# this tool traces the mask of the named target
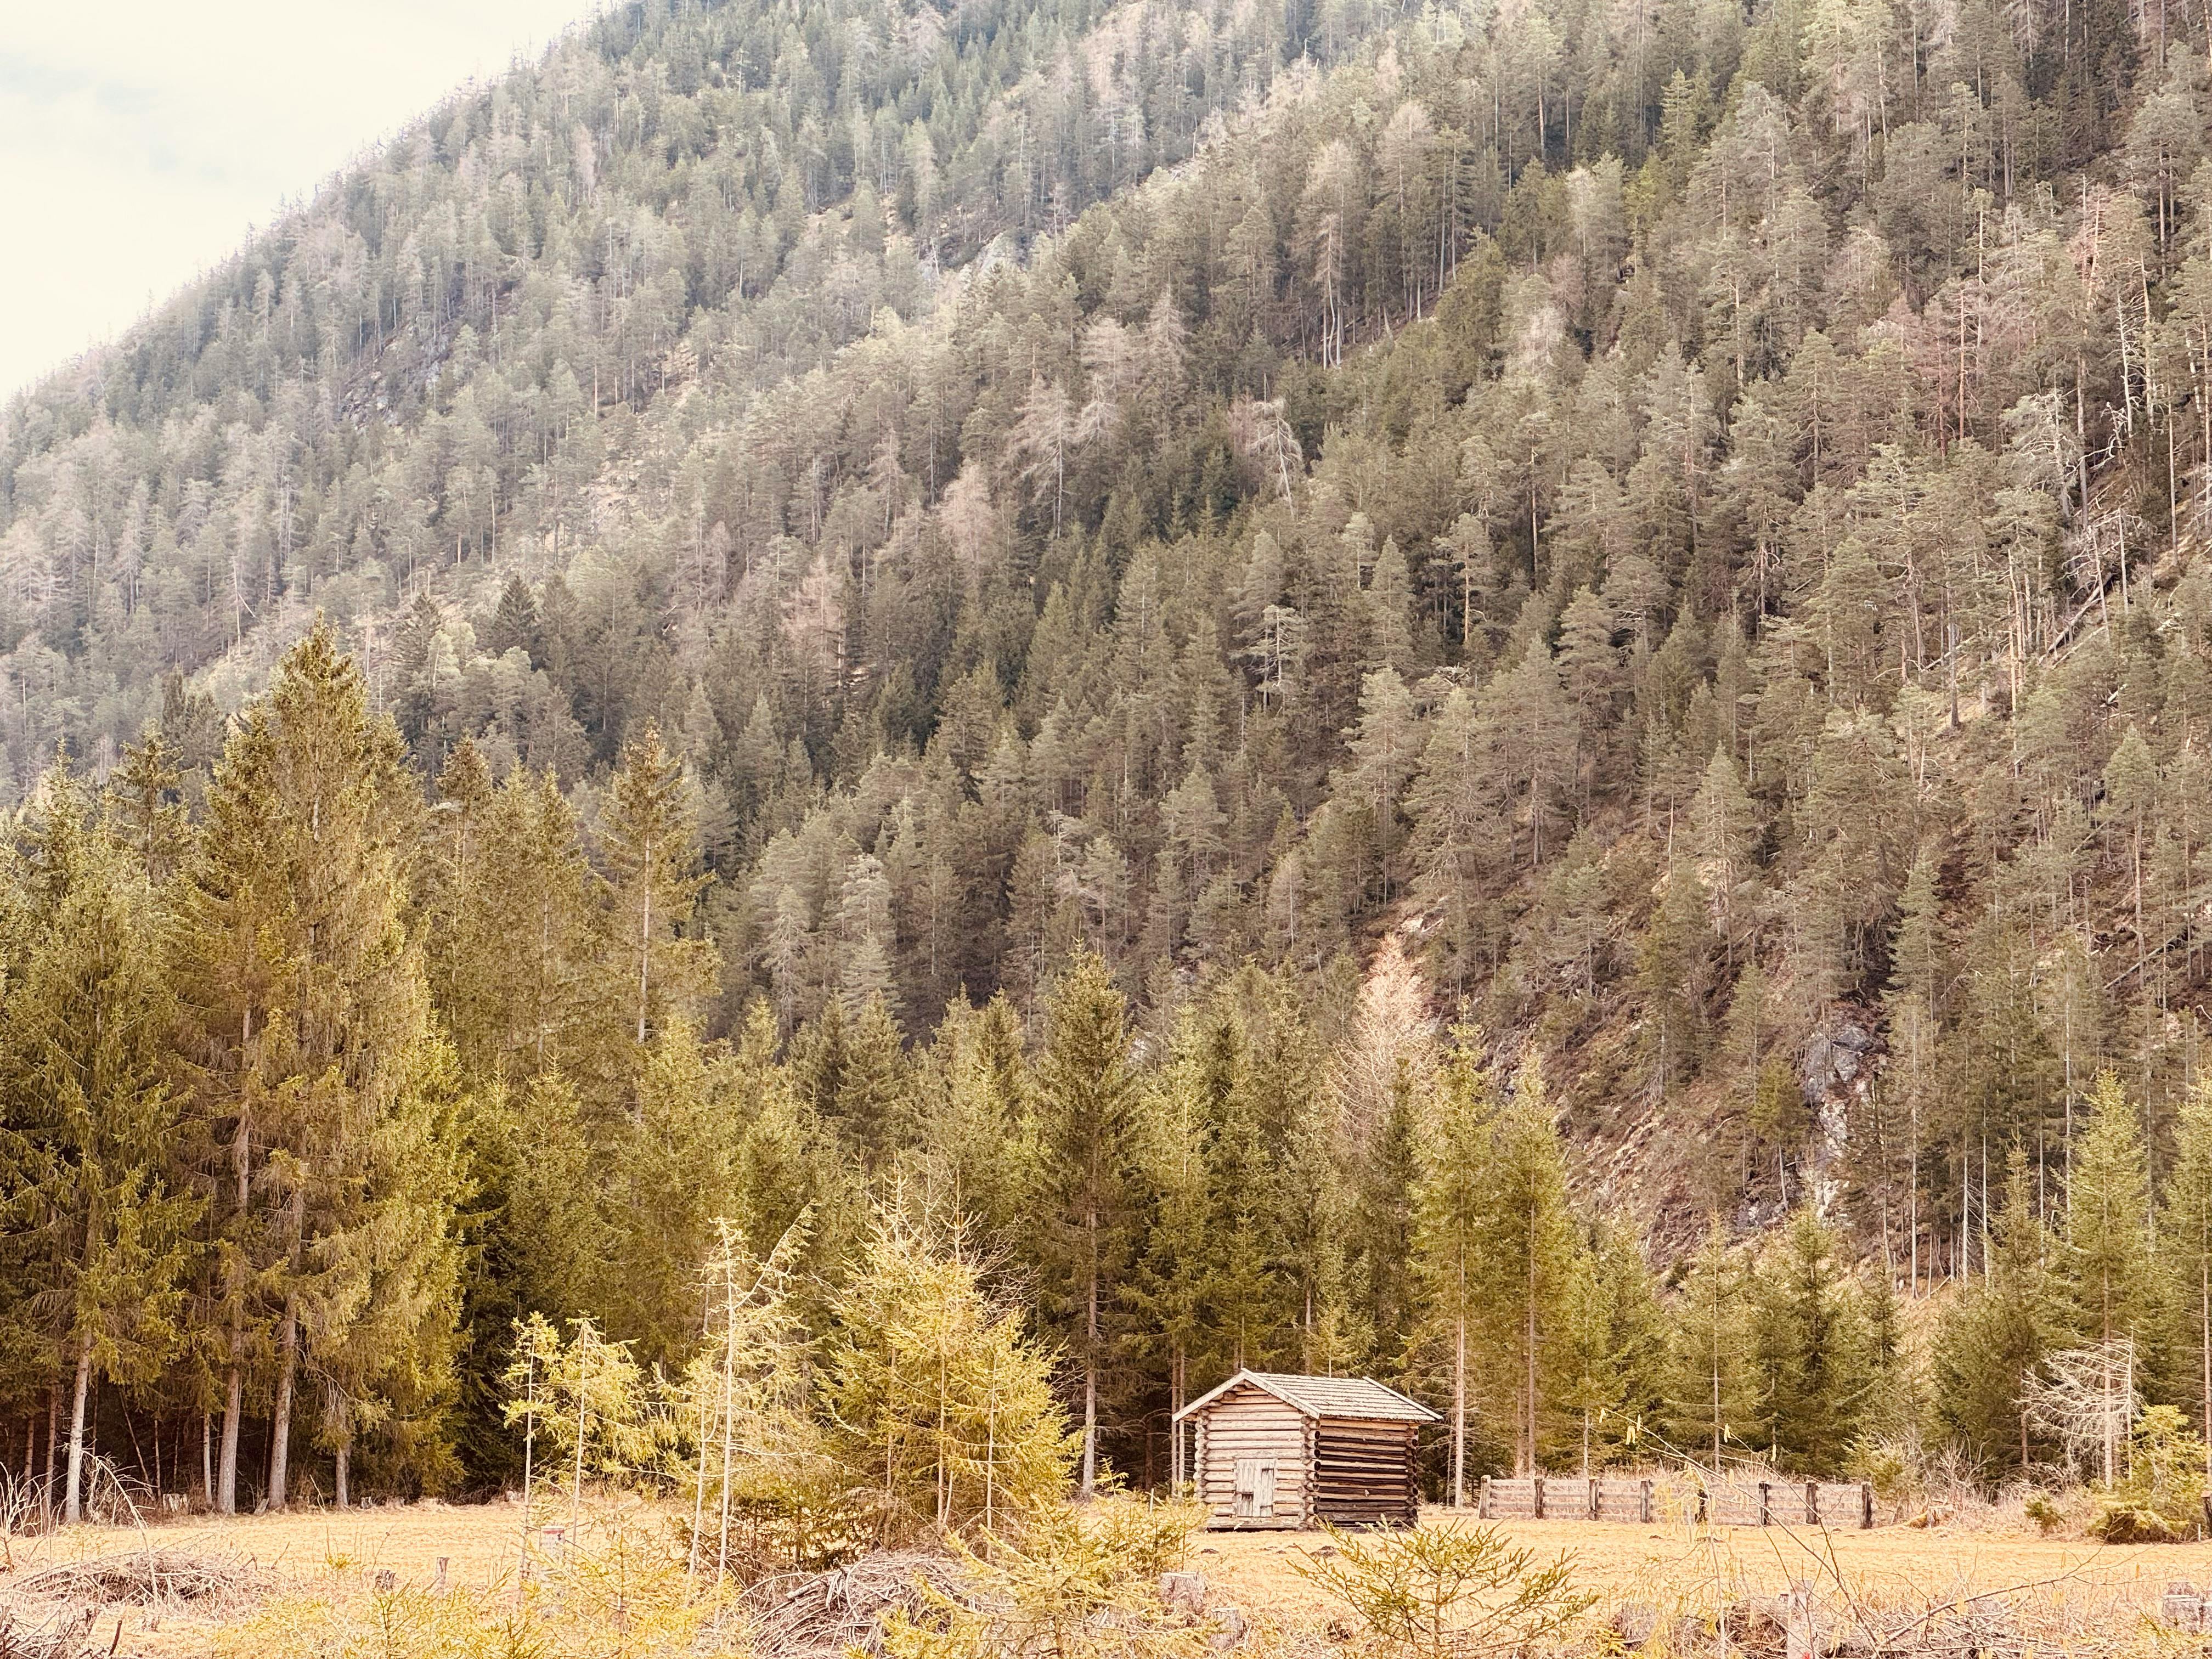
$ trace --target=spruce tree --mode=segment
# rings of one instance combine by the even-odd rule
[[[1140,1132],[1143,1245],[1131,1275],[1127,1297],[1137,1316],[1136,1345],[1164,1363],[1172,1434],[1169,1477],[1177,1489],[1190,1476],[1184,1466],[1186,1429],[1172,1420],[1193,1394],[1190,1367],[1205,1338],[1210,1222],[1207,1145],[1215,1104],[1207,1088],[1202,1024],[1197,1008],[1187,1006],[1178,1017],[1171,1056],[1148,1094]]]
[[[58,765],[42,782],[29,860],[51,882],[29,920],[29,950],[0,1027],[0,1199],[35,1289],[29,1305],[70,1380],[63,1519],[74,1524],[82,1514],[88,1389],[96,1376],[136,1387],[152,1382],[186,1335],[185,1288],[199,1202],[191,1191],[186,1127],[167,1081],[173,1011],[155,946],[149,890],[135,856],[89,828],[82,790]]]
[[[1839,1239],[1809,1206],[1802,1206],[1769,1248],[1754,1278],[1752,1303],[1752,1344],[1760,1404],[1755,1427],[1767,1450],[1785,1466],[1822,1474],[1839,1473],[1878,1378],[1868,1353],[1864,1322],[1855,1285],[1841,1258]]]
[[[2136,1376],[2154,1374],[2157,1356],[2153,1350],[2159,1317],[2149,1188],[2136,1109],[2113,1072],[2100,1072],[2087,1095],[2088,1120],[2076,1145],[2068,1189],[2063,1259],[2076,1328],[2083,1339],[2104,1347],[2103,1387],[2108,1395],[2118,1393],[2127,1382],[2114,1371],[2120,1352],[2131,1349]],[[2102,1450],[2102,1475],[2108,1486],[2116,1475],[2120,1451],[2108,1428]]]
[[[1572,1363],[1572,1317],[1583,1263],[1566,1192],[1564,1156],[1544,1080],[1534,1060],[1525,1062],[1516,1078],[1510,1100],[1496,1121],[1490,1153],[1482,1170],[1480,1206],[1484,1231],[1476,1254],[1478,1296],[1487,1314],[1480,1335],[1496,1400],[1510,1402],[1516,1425],[1516,1467],[1522,1474],[1540,1469],[1542,1437],[1564,1394]]]
[[[1418,1143],[1419,1163],[1413,1199],[1413,1262],[1429,1322],[1447,1347],[1451,1389],[1449,1492],[1454,1508],[1464,1506],[1471,1365],[1480,1356],[1471,1350],[1485,1307],[1484,1250],[1491,1244],[1494,1218],[1489,1208],[1498,1107],[1490,1072],[1481,1059],[1478,1031],[1458,1028],[1436,1077],[1431,1106]]]
[[[1672,1437],[1684,1452],[1702,1451],[1708,1457],[1708,1475],[1719,1473],[1727,1443],[1748,1428],[1753,1403],[1747,1346],[1747,1275],[1720,1218],[1715,1215],[1683,1278],[1673,1331],[1669,1407]]]
[[[1996,1223],[1987,1274],[1965,1286],[1962,1297],[1946,1311],[1932,1357],[1933,1411],[1942,1431],[1978,1462],[2027,1474],[2037,1454],[2033,1422],[2023,1403],[2029,1381],[2039,1375],[2044,1356],[2062,1340],[2068,1313],[2049,1265],[2057,1247],[2033,1207],[2032,1178],[2023,1152],[2015,1147],[2008,1156],[2003,1208]]]
[[[1046,1012],[1047,1038],[1036,1067],[1038,1262],[1054,1325],[1079,1372],[1082,1402],[1079,1494],[1090,1498],[1097,1479],[1101,1380],[1111,1357],[1117,1300],[1133,1250],[1131,1176],[1137,1152],[1138,1091],[1132,1065],[1125,1000],[1101,957],[1085,951],[1070,963],[1050,988]]]
[[[232,737],[210,793],[208,825],[179,896],[173,963],[191,1042],[198,1109],[215,1124],[220,1146],[220,1279],[212,1288],[228,1327],[225,1420],[217,1508],[234,1508],[240,1423],[249,1355],[265,1340],[276,1351],[268,1504],[285,1507],[298,1381],[309,1348],[336,1347],[366,1312],[336,1292],[384,1229],[420,1231],[413,1209],[448,1204],[451,1194],[425,1190],[405,1164],[442,1137],[425,968],[404,922],[408,866],[420,837],[420,808],[391,721],[371,717],[360,672],[320,623],[283,661],[270,693]],[[419,1325],[452,1321],[454,1310],[432,1299],[418,1306]],[[303,1331],[303,1318],[328,1309],[328,1323]]]
[[[700,872],[696,830],[682,763],[666,749],[657,726],[648,723],[641,737],[625,744],[605,794],[599,838],[609,872],[607,921],[622,967],[617,981],[641,1049],[660,1022],[693,1016],[715,972],[714,947],[691,933],[695,902],[710,878]]]
[[[2172,1300],[2191,1354],[2201,1436],[2212,1444],[2212,1083],[2201,1078],[2187,1096],[2178,1120],[2171,1168],[2161,1196],[2159,1231],[2161,1266],[2172,1279]],[[2208,1454],[2207,1483],[2212,1486],[2212,1454]]]

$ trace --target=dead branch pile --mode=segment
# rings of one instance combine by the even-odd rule
[[[89,1659],[107,1650],[94,1639],[92,1632],[98,1615],[91,1609],[75,1609],[56,1613],[50,1620],[36,1624],[21,1621],[11,1613],[0,1608],[0,1659]]]
[[[917,1551],[878,1551],[842,1567],[818,1573],[782,1575],[756,1586],[746,1596],[755,1652],[765,1659],[838,1659],[855,1648],[870,1655],[880,1655],[884,1624],[895,1610],[920,1617],[929,1604],[928,1589],[957,1601],[965,1596],[955,1564],[949,1557]]]
[[[268,1589],[269,1578],[249,1558],[152,1547],[50,1565],[15,1579],[7,1586],[11,1595],[100,1605],[147,1604],[166,1601],[226,1603],[245,1600]]]
[[[1721,1653],[1735,1659],[2033,1659],[2036,1655],[2113,1656],[2134,1649],[2146,1612],[2136,1588],[2081,1583],[2060,1580],[1924,1602],[1883,1605],[1850,1593],[1818,1595],[1802,1583],[1784,1596],[1748,1596],[1728,1603],[1717,1634],[1710,1614],[1680,1618],[1666,1646],[1677,1655]],[[1642,1603],[1617,1608],[1609,1623],[1621,1645],[1640,1647],[1658,1627],[1657,1610]]]

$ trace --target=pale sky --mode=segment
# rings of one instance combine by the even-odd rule
[[[0,401],[97,342],[112,337],[273,218],[281,204],[301,198],[371,142],[389,135],[471,77],[486,79],[596,9],[593,0],[106,0],[91,6],[0,0]]]

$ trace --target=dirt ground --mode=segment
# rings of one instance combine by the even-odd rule
[[[2125,1547],[1942,1527],[1820,1534],[1782,1528],[1699,1529],[1681,1522],[1645,1526],[1561,1522],[1498,1522],[1504,1532],[1544,1559],[1571,1553],[1580,1582],[1607,1607],[1641,1601],[1668,1617],[1703,1613],[1746,1595],[1777,1593],[1798,1580],[1874,1601],[1923,1606],[2021,1585],[2040,1586],[2036,1593],[2090,1599],[2124,1618],[2153,1602],[2171,1581],[2212,1581],[2212,1547]],[[426,1504],[222,1520],[189,1516],[148,1527],[143,1540],[166,1547],[246,1556],[277,1579],[302,1588],[364,1584],[387,1570],[399,1584],[429,1589],[444,1559],[447,1583],[480,1589],[512,1583],[522,1548],[521,1511],[514,1505],[458,1506]],[[1327,1545],[1319,1534],[1199,1534],[1193,1539],[1191,1565],[1206,1574],[1216,1593],[1282,1632],[1323,1630],[1340,1609],[1296,1570],[1303,1555]],[[100,1620],[102,1638],[121,1620],[118,1650],[179,1658],[204,1653],[219,1620],[204,1614],[117,1608]],[[0,1573],[0,1591],[44,1564],[136,1548],[142,1537],[127,1528],[84,1527],[46,1538],[9,1540],[12,1568]],[[1449,1522],[1450,1511],[1431,1509],[1427,1522]]]

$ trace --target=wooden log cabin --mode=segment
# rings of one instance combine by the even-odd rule
[[[1382,1384],[1365,1379],[1240,1371],[1176,1413],[1176,1433],[1188,1422],[1196,1429],[1192,1468],[1197,1495],[1209,1508],[1208,1528],[1218,1529],[1302,1529],[1326,1522],[1342,1526],[1414,1523],[1418,1513],[1417,1435],[1420,1424],[1439,1420],[1435,1412]]]

